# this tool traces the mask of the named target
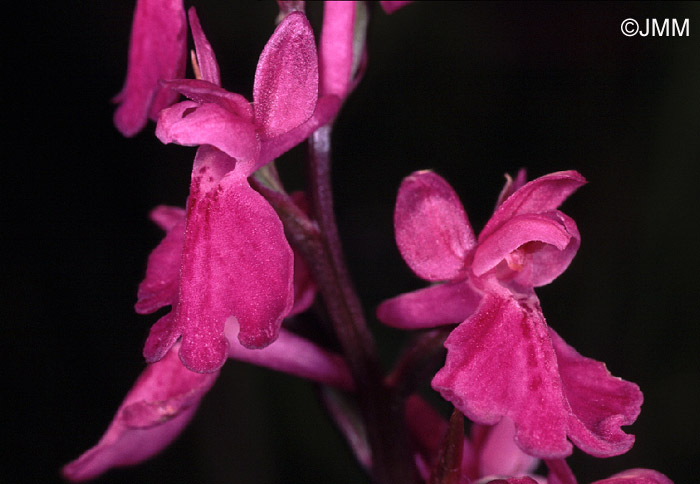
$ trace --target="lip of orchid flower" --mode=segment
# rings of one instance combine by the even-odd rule
[[[121,404],[107,430],[98,443],[75,460],[64,467],[63,476],[72,481],[83,481],[92,479],[112,468],[133,465],[149,459],[169,445],[184,429],[193,417],[202,399],[217,379],[219,372],[202,374],[190,371],[182,365],[177,356],[178,348],[177,344],[159,361],[149,365],[140,376]],[[308,340],[283,330],[275,344],[261,350],[249,350],[236,341],[239,328],[234,318],[229,318],[226,329],[226,336],[229,341],[228,357],[297,376],[345,390],[353,390],[354,385],[347,366],[342,358],[319,347]]]
[[[186,64],[186,24],[183,0],[138,0],[135,10],[130,42],[127,74],[124,86],[114,99],[119,105],[114,116],[114,122],[117,128],[124,136],[131,137],[143,129],[148,118],[156,120],[160,111],[175,102],[178,96],[176,92],[161,88],[159,80],[184,77]]]
[[[224,336],[225,320],[234,314],[241,325],[239,341],[249,348],[264,348],[277,338],[282,319],[289,313],[293,303],[293,254],[285,238],[282,224],[270,204],[230,167],[236,162],[215,148],[206,145],[199,148],[194,165],[192,184],[184,226],[180,224],[178,236],[169,231],[163,242],[151,255],[146,279],[138,291],[141,299],[150,302],[137,303],[137,309],[151,309],[171,303],[173,310],[161,318],[152,328],[144,348],[144,355],[150,363],[162,358],[178,338],[182,337],[180,356],[184,364],[193,371],[210,372],[219,368],[225,360],[228,344]],[[172,290],[167,296],[157,293],[161,279],[151,279],[161,270],[166,270],[177,282],[175,292],[172,282],[166,287]],[[150,265],[159,263],[164,269],[151,269]]]
[[[218,372],[206,374],[195,373],[186,369],[177,358],[177,347],[174,347],[162,360],[147,367],[137,380],[133,388],[129,391],[104,435],[96,445],[63,468],[63,476],[72,481],[85,481],[96,477],[111,468],[136,464],[150,458],[162,450],[174,440],[191,420],[202,398],[213,384],[218,376]]]
[[[393,298],[381,304],[377,312],[379,319],[395,327],[414,328],[460,323],[444,343],[448,351],[445,366],[433,377],[432,386],[473,421],[491,425],[506,417],[515,422],[517,443],[525,452],[537,457],[552,458],[571,454],[572,447],[567,438],[584,451],[597,456],[617,455],[629,449],[635,439],[620,430],[620,426],[633,423],[640,410],[642,396],[637,386],[612,376],[602,364],[579,355],[548,328],[533,288],[551,282],[569,265],[579,246],[579,235],[574,221],[559,211],[558,206],[586,180],[578,173],[570,171],[547,175],[526,184],[519,177],[517,190],[505,187],[502,203],[476,239],[457,196],[444,179],[431,172],[416,172],[402,183],[397,200],[395,219],[397,244],[403,257],[416,274],[430,281],[444,283]]]

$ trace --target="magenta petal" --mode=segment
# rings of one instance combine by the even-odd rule
[[[577,189],[587,182],[577,171],[564,171],[549,174],[534,180],[524,185],[498,206],[494,214],[479,235],[479,243],[510,219],[520,214],[533,214],[553,211]]]
[[[63,468],[63,476],[72,481],[82,481],[94,478],[111,468],[136,464],[151,457],[163,449],[178,436],[193,416],[202,398],[217,378],[218,373],[202,374],[192,372],[183,367],[177,357],[177,352],[175,348],[163,359],[148,366],[138,379],[119,408],[111,424],[97,445]]]
[[[277,136],[298,126],[310,118],[314,111],[318,96],[318,63],[313,32],[304,14],[300,12],[291,12],[279,25],[266,45],[260,57],[255,76],[253,95],[256,125],[260,128],[263,139]]]
[[[415,273],[424,279],[434,281],[454,279],[465,271],[466,257],[477,243],[466,215],[457,195],[445,180],[435,173],[428,171],[419,171],[404,179],[398,193],[394,217],[396,241],[403,258]]]
[[[426,328],[449,324],[455,324],[463,321],[475,311],[481,298],[481,294],[473,289],[467,281],[444,283],[397,296],[383,302],[377,309],[377,316],[379,320],[388,325],[404,329],[413,329]]]
[[[179,223],[185,219],[185,210],[179,207],[160,205],[153,209],[150,214],[150,218],[162,229],[167,232],[171,230]]]
[[[222,85],[221,84],[219,67],[212,48],[203,31],[198,17],[195,8],[191,7],[188,11],[189,19],[196,52],[197,62],[202,79],[210,82],[218,86]]]
[[[176,80],[163,81],[162,84],[168,88],[184,95],[191,100],[200,104],[209,103],[217,104],[230,111],[235,115],[252,124],[253,120],[253,110],[249,102],[241,95],[236,93],[232,93],[206,80],[190,79],[180,79]]]
[[[559,211],[554,211],[540,214],[526,214],[515,216],[502,225],[487,238],[482,238],[474,254],[472,269],[475,275],[480,276],[497,266],[501,261],[505,261],[508,267],[521,275],[514,275],[524,287],[535,287],[549,283],[566,269],[577,252],[580,243],[578,230],[574,221]]]
[[[229,357],[235,359],[297,376],[306,379],[347,390],[352,390],[354,386],[352,377],[344,359],[338,355],[331,353],[311,342],[286,330],[281,329],[278,338],[270,345],[261,349],[248,349],[240,344],[239,326],[235,318],[231,318],[227,321],[226,334],[229,341]]]
[[[509,475],[513,476],[529,474],[537,467],[539,460],[523,452],[516,444],[514,439],[515,433],[514,423],[509,418],[503,418],[499,423],[489,429],[485,442],[479,449],[479,468],[481,476],[496,475]]]
[[[258,153],[259,145],[253,125],[225,108],[217,104],[209,103],[200,105],[191,101],[186,101],[177,104],[161,112],[156,131],[156,136],[164,143],[174,143],[186,146],[211,145],[219,149],[231,157],[245,161],[254,159]]]
[[[353,43],[355,20],[355,12],[356,6],[354,1],[345,1],[341,2],[324,2],[323,25],[319,49],[320,87],[321,94],[336,94],[340,99],[344,99],[348,92],[351,79],[353,60]]]
[[[557,371],[557,360],[538,304],[534,296],[524,302],[500,294],[486,294],[476,313],[455,329],[446,340],[445,345],[448,351],[445,365],[433,379],[432,386],[473,421],[484,424],[495,424],[505,415],[516,424],[516,442],[528,454],[542,458],[562,457],[570,454],[573,448],[566,438],[569,409],[563,395],[562,384]]]
[[[236,233],[223,236],[228,238],[227,245],[233,250],[226,255],[232,270],[228,273],[229,285],[237,287],[230,300],[236,317],[241,327],[239,339],[244,346],[251,348],[263,348],[276,339],[282,320],[290,311],[294,299],[293,276],[293,254],[284,234],[283,226],[274,210],[265,199],[245,182],[245,185],[236,186],[224,191],[222,205],[227,211],[221,215],[220,232],[235,231]]]
[[[673,484],[672,480],[660,472],[654,470],[637,468],[638,469],[629,469],[602,480],[596,481],[591,484]]]
[[[125,84],[122,90],[114,99],[120,104],[115,113],[114,121],[117,128],[126,136],[133,136],[143,128],[148,117],[154,120],[162,109],[176,101],[177,94],[159,86],[159,80],[184,77],[185,71],[186,45],[186,24],[183,0],[138,0],[134,15],[129,51],[128,69]]]
[[[172,305],[176,299],[178,290],[180,262],[184,241],[185,221],[184,210],[174,207],[158,207],[151,216],[161,223],[169,226],[166,236],[150,255],[148,260],[146,276],[139,286],[137,296],[138,300],[135,306],[136,312],[140,314],[148,314],[168,305]]]
[[[151,328],[143,349],[143,356],[148,363],[153,363],[158,361],[163,358],[179,338],[181,334],[175,318],[175,309],[174,309],[159,319]]]
[[[275,340],[282,320],[290,310],[293,302],[293,255],[284,235],[282,224],[269,203],[249,186],[246,179],[234,170],[222,179],[218,185],[205,192],[200,188],[207,180],[206,175],[199,179],[194,177],[188,208],[188,217],[180,276],[180,292],[174,318],[177,333],[182,333],[181,359],[188,368],[202,372],[212,371],[223,365],[228,351],[228,344],[224,335],[225,321],[230,316],[235,316],[241,325],[240,342],[249,348],[261,348]],[[212,151],[207,156],[214,157],[226,155]],[[169,336],[161,339],[166,343],[170,341]],[[148,341],[159,336],[151,334]]]
[[[566,343],[550,328],[549,332],[556,354],[564,391],[572,412],[569,422],[569,436],[573,443],[585,452],[598,457],[607,457],[621,454],[628,451],[634,443],[634,436],[624,433],[619,427],[632,424],[638,416],[643,399],[643,395],[636,384],[612,376],[603,363],[582,356]]]
[[[268,163],[302,142],[320,127],[325,125],[330,122],[337,113],[340,106],[340,100],[335,96],[325,96],[319,99],[314,112],[311,118],[301,125],[279,136],[262,141],[259,155],[256,167],[260,167]]]

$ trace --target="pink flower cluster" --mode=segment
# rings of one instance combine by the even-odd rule
[[[197,147],[186,208],[159,206],[150,214],[166,235],[148,258],[146,275],[138,290],[137,313],[147,314],[171,307],[153,326],[142,351],[149,364],[123,402],[100,442],[62,470],[70,481],[90,480],[111,468],[139,463],[165,448],[185,428],[228,357],[306,378],[364,402],[376,395],[390,395],[403,406],[398,425],[407,432],[413,462],[401,463],[418,478],[436,484],[477,482],[574,484],[576,480],[564,459],[577,447],[595,457],[609,457],[629,451],[635,439],[620,428],[635,422],[643,399],[638,386],[611,375],[604,364],[580,355],[547,325],[534,288],[550,283],[566,269],[578,250],[580,239],[576,223],[558,208],[586,180],[574,170],[553,173],[526,183],[524,170],[506,183],[491,219],[476,237],[456,193],[443,178],[430,171],[415,172],[399,188],[394,221],[397,245],[408,266],[431,286],[381,303],[376,316],[387,325],[410,330],[448,326],[446,360],[432,379],[431,387],[456,409],[449,424],[419,395],[396,396],[388,379],[374,383],[383,390],[370,392],[360,355],[339,355],[282,327],[284,319],[309,308],[316,288],[310,274],[321,274],[335,253],[312,239],[322,230],[299,197],[289,197],[279,187],[269,191],[250,180],[261,169],[332,122],[363,73],[367,61],[362,28],[365,5],[359,2],[326,2],[318,52],[314,33],[304,13],[304,1],[280,1],[280,21],[260,55],[253,82],[252,101],[222,88],[218,62],[193,7],[186,16],[182,0],[138,0],[134,17],[126,83],[117,98],[116,126],[127,137],[143,129],[148,118],[157,121],[156,135],[162,142]],[[668,484],[672,481],[656,471],[633,468],[597,483]],[[379,466],[382,453],[360,448],[362,439],[348,439],[365,467]],[[194,43],[194,79],[185,79],[187,16]],[[299,237],[294,224],[279,215],[281,199],[296,224],[311,228]],[[380,2],[388,14],[411,2]],[[534,475],[541,458],[547,463],[548,477]],[[470,436],[464,436],[463,414],[473,422]],[[362,333],[358,326],[337,337],[341,340]],[[335,305],[324,292],[324,304]],[[329,271],[342,279],[342,270]],[[344,292],[353,291],[341,281]]]

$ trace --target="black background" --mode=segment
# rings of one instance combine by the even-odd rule
[[[370,317],[380,300],[424,285],[403,264],[392,239],[392,204],[401,179],[416,169],[433,168],[458,191],[477,230],[487,221],[505,174],[527,166],[531,178],[562,169],[577,169],[590,181],[562,207],[578,224],[583,244],[570,268],[551,285],[538,290],[548,322],[580,353],[605,362],[613,374],[638,383],[646,396],[641,415],[629,431],[638,437],[634,448],[624,456],[601,460],[576,452],[570,463],[583,484],[631,467],[653,467],[680,483],[697,481],[700,440],[698,347],[700,342],[698,181],[700,158],[700,5],[687,3],[489,3],[416,3],[389,17],[372,4],[367,75],[341,112],[334,135],[334,179],[338,218],[351,270]],[[143,365],[140,348],[155,317],[136,316],[132,308],[147,256],[162,236],[146,217],[153,205],[185,203],[194,149],[161,145],[153,135],[153,125],[129,141],[111,126],[113,107],[108,100],[120,90],[125,73],[132,2],[24,2],[12,16],[6,15],[10,36],[4,47],[4,139],[2,225],[2,309],[3,439],[8,448],[0,482],[58,482],[59,468],[96,442]],[[189,428],[173,446],[151,461],[131,469],[112,471],[97,482],[188,483],[353,483],[366,481],[316,402],[309,383],[230,361]],[[273,29],[277,8],[273,2],[198,1],[195,5],[221,65],[224,88],[250,96],[257,57]],[[690,37],[624,37],[619,28],[625,18],[690,19]],[[300,188],[304,149],[297,148],[278,163],[291,188]],[[406,335],[380,326],[371,320],[389,363]],[[308,15],[318,28],[320,5],[310,5]]]

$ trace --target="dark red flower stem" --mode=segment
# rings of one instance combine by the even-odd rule
[[[429,484],[458,484],[461,479],[461,467],[465,432],[464,431],[464,416],[456,409],[454,409],[449,422],[448,431],[443,440],[436,465],[432,472]]]
[[[355,380],[359,407],[366,424],[372,455],[373,479],[378,483],[385,484],[418,482],[403,419],[403,400],[398,398],[384,383],[374,340],[368,329],[360,301],[350,279],[344,260],[333,207],[331,179],[331,124],[317,130],[309,139],[308,187],[313,213],[319,228],[322,256],[318,259],[309,261],[338,339]]]

